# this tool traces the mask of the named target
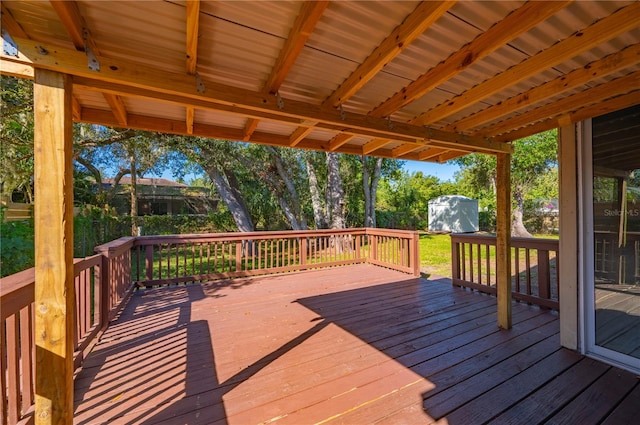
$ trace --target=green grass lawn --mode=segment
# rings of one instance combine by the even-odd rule
[[[420,254],[421,272],[431,275],[451,276],[451,247],[450,236],[447,234],[421,234],[419,244]]]

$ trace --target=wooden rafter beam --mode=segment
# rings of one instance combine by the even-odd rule
[[[329,151],[333,152],[337,151],[337,150],[348,142],[356,136],[352,134],[343,133],[341,133],[337,135],[329,142]]]
[[[421,76],[402,90],[377,107],[371,112],[371,116],[388,116],[432,90],[440,84],[458,74],[515,38],[549,17],[571,2],[569,1],[559,1],[557,2],[528,2],[496,24],[478,36],[472,41],[445,60]]]
[[[193,135],[194,128],[195,108],[192,106],[187,106],[185,111],[185,115],[186,133],[189,135]]]
[[[499,92],[549,68],[595,47],[619,35],[637,28],[640,11],[640,2],[635,2],[594,23],[585,29],[574,34],[516,65],[457,96],[428,111],[410,122],[416,125],[424,125],[436,122],[458,112]]]
[[[447,127],[446,130],[453,131],[461,131],[473,128],[494,120],[523,108],[530,106],[567,91],[585,84],[591,81],[608,75],[640,62],[640,43],[628,47],[621,51],[611,54],[600,60],[591,63],[550,81],[481,111],[463,119]]]
[[[277,60],[265,85],[265,90],[269,93],[274,93],[278,90],[310,36],[329,3],[329,1],[305,1],[302,5],[300,12],[293,25]]]
[[[394,157],[401,157],[420,148],[424,146],[425,145],[419,144],[415,144],[407,143],[392,149],[392,153]]]
[[[113,114],[117,121],[120,126],[127,126],[127,111],[123,101],[120,96],[108,93],[103,93],[104,96],[110,107]]]
[[[337,107],[345,102],[369,81],[389,62],[405,49],[454,5],[456,1],[431,1],[420,3],[412,13],[397,27],[393,31],[358,67],[323,104],[324,107]]]
[[[6,7],[4,3],[0,3],[1,19],[2,29],[6,31],[13,37],[25,38],[29,38],[28,36],[21,26],[14,18],[10,11]]]
[[[303,139],[313,131],[313,124],[308,126],[301,126],[296,129],[289,137],[289,141],[288,146],[293,147],[297,146]]]
[[[154,91],[132,87],[90,79],[83,77],[75,77],[73,86],[83,90],[106,92],[125,95],[131,98],[154,99],[159,101],[181,105],[192,105],[198,108],[233,114],[237,114],[256,119],[267,119],[302,127],[294,132],[295,136],[291,138],[291,143],[301,139],[312,131],[312,126],[338,132],[348,132],[366,137],[385,139],[389,142],[394,141],[406,143],[415,143],[420,139],[433,139],[438,137],[437,130],[420,128],[419,134],[403,135],[396,133],[392,135],[369,128],[363,128],[345,127],[345,122],[340,120],[340,124],[329,122],[319,122],[293,116],[286,116],[268,112],[242,108],[236,105],[219,104],[205,101],[201,99],[193,99],[178,95],[159,94]],[[474,145],[479,143],[483,146],[470,147],[469,150],[490,153],[503,149],[510,150],[511,148],[507,145],[501,147],[490,142],[484,143],[482,138],[475,138],[457,134],[458,139],[449,141],[431,140],[423,143],[435,146],[456,147],[470,143]],[[0,72],[2,68],[4,62],[0,62]],[[389,129],[389,121],[383,120],[387,125]],[[396,126],[393,122],[391,127]],[[300,136],[303,131],[305,135]]]
[[[368,155],[373,152],[391,143],[391,140],[387,139],[373,139],[365,144],[362,148],[362,154],[364,155]]]
[[[440,163],[444,163],[448,161],[459,157],[468,154],[468,152],[464,152],[452,150],[451,150],[444,152],[437,157],[437,162]]]
[[[256,130],[258,126],[259,122],[259,120],[257,119],[249,118],[246,123],[244,129],[242,141],[249,141]]]
[[[72,42],[77,50],[81,51],[85,51],[85,23],[76,1],[56,0],[51,0],[51,5],[57,14],[68,34]]]
[[[640,104],[640,89],[636,91],[612,98],[596,104],[582,108],[572,112],[542,121],[530,126],[524,127],[514,131],[496,137],[496,141],[506,142],[520,139],[552,129],[561,127],[576,123],[584,120],[616,111]]]
[[[82,112],[82,107],[79,101],[76,96],[72,96],[72,117],[74,121],[80,121]]]
[[[196,73],[198,47],[199,27],[200,4],[200,0],[187,0],[186,5],[186,69],[187,73],[192,75]]]
[[[581,107],[596,103],[610,98],[614,96],[625,94],[640,89],[640,71],[636,71],[619,78],[610,81],[543,106],[533,110],[484,128],[478,131],[484,134],[495,136],[526,126],[549,117],[568,113]]]
[[[172,134],[184,135],[186,131],[186,125],[183,121],[129,114],[128,128],[150,131],[157,131]],[[232,140],[240,140],[244,130],[194,123],[194,136]],[[83,107],[81,121],[108,126],[118,126],[117,121],[109,111]],[[251,140],[252,143],[284,147],[288,147],[289,141],[289,136],[276,135],[255,131]],[[329,142],[305,138],[295,148],[329,152]],[[361,146],[343,145],[338,152],[356,155],[363,155]],[[391,149],[381,149],[374,151],[377,157],[394,158]],[[402,159],[413,160],[430,160],[416,153],[409,153]],[[430,147],[429,152],[443,153],[445,149]]]
[[[131,97],[144,92],[146,97],[167,102],[176,101],[183,106],[191,105],[200,108],[219,109],[254,118],[271,118],[281,122],[297,122],[299,126],[309,122],[317,122],[318,127],[369,137],[411,141],[426,139],[437,141],[453,148],[462,148],[490,153],[511,151],[511,147],[482,137],[471,137],[407,123],[351,113],[344,117],[337,110],[326,110],[315,105],[287,98],[282,108],[277,96],[229,86],[211,81],[204,81],[207,89],[204,93],[198,92],[194,76],[150,68],[142,64],[121,59],[114,60],[103,56],[97,57],[101,65],[101,72],[91,71],[86,65],[86,58],[83,53],[28,40],[18,39],[17,43],[22,47],[18,58],[1,53],[2,62],[8,61],[30,65],[40,68],[60,71],[74,76],[74,85],[83,80],[88,87],[100,87],[100,91],[111,92]],[[46,49],[48,54],[40,54],[36,46]],[[109,87],[119,87],[112,91]]]

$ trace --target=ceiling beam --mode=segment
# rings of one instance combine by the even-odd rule
[[[288,146],[293,147],[297,145],[308,135],[313,131],[313,125],[308,126],[301,126],[296,129],[289,137],[289,142]]]
[[[187,0],[186,3],[186,72],[191,75],[196,74],[199,30],[200,0]]]
[[[373,139],[365,144],[362,148],[362,154],[365,155],[369,155],[370,153],[375,151],[391,143],[392,141],[388,139]]]
[[[329,145],[329,151],[333,152],[337,151],[337,150],[348,142],[356,136],[352,134],[342,133],[340,133],[330,140]]]
[[[635,2],[594,23],[585,29],[574,34],[516,65],[457,96],[428,111],[410,122],[416,125],[424,125],[436,122],[456,113],[501,91],[566,60],[570,59],[607,41],[619,35],[637,28],[640,14],[640,2]]]
[[[279,56],[265,85],[265,90],[269,93],[273,94],[277,92],[303,48],[329,3],[329,1],[305,1],[302,6],[298,15],[291,29]]]
[[[74,121],[79,121],[81,118],[82,107],[79,101],[76,96],[72,96],[72,117]]]
[[[185,122],[176,120],[155,117],[151,117],[129,114],[128,128],[150,131],[158,131],[173,134],[185,134],[186,128]],[[196,123],[194,127],[194,136],[209,138],[219,138],[229,140],[241,140],[243,130]],[[83,107],[81,121],[109,126],[118,126],[117,122],[110,111]],[[288,146],[289,138],[285,136],[269,134],[256,131],[252,139],[252,143],[284,147]],[[329,142],[305,138],[298,144],[296,148],[329,152]],[[338,151],[342,153],[357,155],[362,155],[361,146],[343,145]],[[377,157],[394,158],[390,149],[379,149],[375,151]],[[421,160],[418,153],[409,153],[402,159]],[[432,151],[442,153],[448,149],[428,148]]]
[[[6,7],[4,3],[0,3],[1,21],[2,29],[6,31],[13,37],[25,38],[29,38],[28,36],[21,26],[14,18],[10,11]]]
[[[324,107],[337,107],[343,104],[378,73],[383,67],[405,49],[454,5],[456,1],[430,1],[420,3],[412,13],[408,15],[400,25],[393,30],[358,67],[340,86],[336,91],[327,98],[323,104]]]
[[[123,127],[127,125],[127,113],[126,108],[122,99],[120,96],[108,93],[103,93],[104,96],[108,103],[111,108],[111,110],[119,125]]]
[[[611,54],[600,60],[591,63],[557,78],[474,114],[446,127],[450,131],[461,131],[473,128],[494,120],[562,93],[636,64],[640,61],[640,43],[628,47],[621,51]]]
[[[50,3],[63,25],[76,49],[77,51],[85,51],[85,23],[76,1],[56,0],[52,0]]]
[[[432,129],[426,129],[426,134],[420,135],[402,135],[396,133],[392,135],[366,127],[362,128],[346,127],[343,121],[338,124],[330,122],[319,122],[293,116],[279,116],[273,113],[244,108],[237,105],[218,104],[199,99],[193,99],[176,94],[160,94],[152,90],[126,86],[119,84],[90,79],[85,77],[74,77],[74,89],[121,94],[129,98],[151,99],[182,106],[191,105],[200,109],[210,110],[257,119],[265,119],[301,127],[295,131],[305,132],[304,136],[299,136],[299,133],[292,137],[289,143],[296,143],[312,131],[314,126],[336,132],[345,132],[375,139],[380,138],[389,142],[394,141],[405,143],[416,143],[438,146],[459,148],[463,145],[471,143],[475,146],[466,148],[470,150],[489,153],[494,153],[501,149],[511,149],[509,145],[499,146],[483,138],[478,138],[462,135],[457,135],[460,140],[445,141],[435,140],[437,132]],[[388,121],[384,120],[388,127],[393,128],[396,123],[392,122],[390,127]],[[0,61],[0,71],[2,71],[3,65],[6,61]],[[425,133],[424,129],[420,126],[420,133]]]
[[[424,145],[415,144],[407,143],[392,149],[392,155],[395,157],[401,157],[420,148],[422,148]]]
[[[248,118],[244,128],[243,136],[242,140],[245,141],[249,141],[256,130],[258,126],[260,120],[251,118]]]
[[[496,137],[495,140],[503,142],[507,142],[516,140],[540,133],[544,131],[569,125],[591,118],[613,112],[640,104],[640,89],[636,91],[612,98],[596,104],[585,107],[569,113],[545,120],[529,126],[521,128],[512,132],[506,133]]]
[[[192,106],[187,106],[185,111],[185,115],[186,133],[189,135],[193,135],[194,128],[195,108]]]
[[[468,44],[434,67],[403,89],[371,111],[370,115],[380,117],[389,115],[426,94],[445,81],[458,74],[515,38],[551,16],[571,2],[569,1],[558,1],[556,2],[528,2],[478,36]]]
[[[495,136],[526,126],[549,117],[564,114],[618,95],[625,94],[640,89],[640,71],[636,71],[624,76],[588,89],[535,109],[486,127],[480,130],[484,134]]]
[[[482,137],[471,137],[427,127],[412,125],[407,123],[351,113],[344,117],[337,110],[326,110],[316,105],[285,98],[283,106],[278,101],[277,96],[229,86],[211,81],[203,81],[207,89],[203,94],[198,91],[195,77],[152,68],[142,64],[121,59],[113,60],[100,55],[101,71],[97,72],[89,70],[83,53],[28,40],[18,39],[16,41],[20,47],[18,58],[1,53],[2,60],[32,65],[39,68],[55,70],[82,78],[90,86],[104,86],[100,91],[106,91],[109,85],[122,85],[122,94],[128,96],[137,91],[143,91],[151,98],[167,101],[171,99],[181,99],[182,106],[190,105],[200,107],[208,104],[210,109],[219,104],[228,111],[257,118],[270,117],[279,121],[291,122],[296,120],[301,125],[310,122],[317,122],[320,127],[373,137],[403,140],[407,138],[436,140],[454,147],[483,151],[489,153],[512,151],[509,145],[497,143]],[[41,54],[42,50],[35,47],[41,47],[48,54]]]

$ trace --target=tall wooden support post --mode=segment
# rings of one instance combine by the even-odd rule
[[[72,86],[71,77],[55,72],[36,69],[34,88],[34,123],[35,206],[34,213],[35,237],[35,315],[36,379],[35,424],[71,424],[73,416],[73,386],[74,314],[73,221],[72,128]]]
[[[511,187],[510,170],[511,154],[498,154],[496,175],[497,179],[497,220],[496,256],[497,266],[496,274],[497,300],[498,307],[497,315],[499,328],[507,329],[511,329],[512,321],[511,303],[512,299],[511,280],[511,248],[510,244],[511,234]]]

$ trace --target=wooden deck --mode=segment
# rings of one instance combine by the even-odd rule
[[[437,421],[450,424],[511,423],[632,423],[640,414],[640,381],[634,375],[560,348],[558,314],[523,304],[514,304],[513,329],[504,332],[496,327],[496,303],[493,297],[452,287],[446,279],[429,281],[370,265],[358,265],[331,269],[235,280],[226,282],[146,290],[136,293],[88,358],[75,383],[75,424],[207,424],[408,423],[425,424]]]

